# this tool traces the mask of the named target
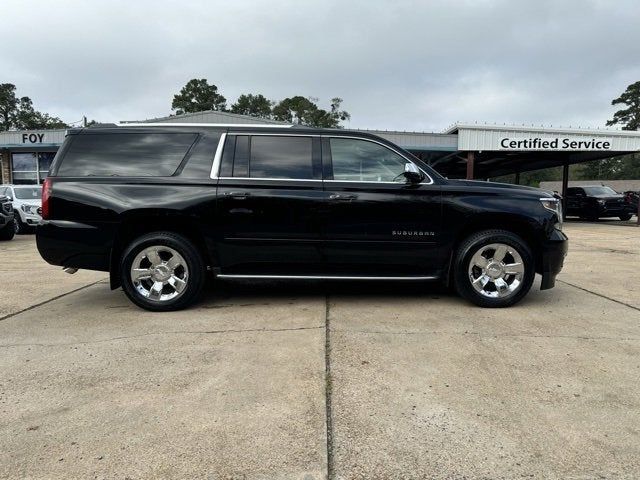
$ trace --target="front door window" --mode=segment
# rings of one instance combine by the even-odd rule
[[[333,179],[339,181],[372,182],[395,182],[402,183],[406,181],[403,174],[407,160],[387,147],[370,141],[347,138],[331,138],[330,142],[333,171]]]

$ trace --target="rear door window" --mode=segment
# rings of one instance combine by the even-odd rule
[[[196,133],[145,133],[88,134],[80,134],[73,137],[57,172],[61,176],[170,176],[174,174],[197,137]]]
[[[255,178],[301,179],[314,179],[314,174],[312,154],[312,138],[300,136],[268,136],[252,136],[251,140],[248,177]],[[236,163],[239,156],[239,146],[236,142]],[[234,176],[239,176],[236,167],[234,161]]]

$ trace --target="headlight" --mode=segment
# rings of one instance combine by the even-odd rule
[[[557,222],[555,226],[558,230],[562,230],[563,219],[562,206],[562,202],[558,199],[554,197],[548,197],[539,199],[545,209],[549,210],[555,213],[557,217]]]
[[[23,205],[21,206],[21,210],[27,214],[33,215],[37,215],[38,213],[38,208],[37,206]]]
[[[597,203],[600,205],[605,205],[605,200],[599,199],[598,198]]]

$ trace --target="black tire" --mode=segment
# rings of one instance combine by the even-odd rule
[[[521,300],[529,292],[535,277],[535,260],[530,247],[522,238],[511,232],[504,230],[485,230],[473,234],[462,241],[455,254],[452,273],[453,279],[453,286],[459,295],[478,306],[486,308],[499,308],[512,306]],[[519,287],[506,297],[489,297],[480,293],[473,287],[469,272],[469,267],[473,257],[481,248],[495,243],[504,244],[514,249],[520,255],[524,269]]]
[[[15,226],[14,224],[15,220],[12,220],[3,228],[0,231],[0,240],[5,241],[11,240],[14,238],[15,232]]]
[[[596,214],[588,214],[586,218],[587,218],[587,220],[592,222],[596,222],[599,220],[599,216]]]
[[[170,232],[153,232],[142,236],[132,241],[124,251],[121,258],[120,269],[121,284],[125,293],[131,301],[143,309],[151,311],[174,311],[186,308],[196,302],[200,296],[205,285],[206,267],[201,254],[191,241],[180,235]],[[168,247],[174,250],[185,259],[188,269],[188,279],[183,291],[176,298],[167,300],[153,300],[146,298],[135,287],[130,273],[133,262],[141,252],[152,246]]]
[[[626,214],[620,215],[619,217],[621,221],[627,221],[631,219],[632,218],[632,214],[628,213]]]

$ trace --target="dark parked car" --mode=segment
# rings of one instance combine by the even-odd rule
[[[567,189],[566,207],[567,211],[566,214],[570,216],[578,216],[581,218],[594,221],[600,218],[611,217],[617,217],[623,220],[629,220],[632,215],[631,211],[625,199],[624,195],[618,193],[609,186],[590,186],[572,187]]]
[[[12,240],[15,234],[14,213],[12,204],[8,197],[0,194],[0,240]]]
[[[114,127],[71,130],[57,155],[43,187],[43,221],[37,230],[37,246],[44,259],[69,271],[82,268],[109,271],[112,289],[121,286],[133,303],[150,310],[175,310],[193,303],[202,290],[208,272],[219,278],[351,279],[412,281],[440,280],[454,287],[462,296],[483,307],[505,307],[522,299],[531,287],[536,272],[542,274],[542,290],[553,287],[567,250],[567,238],[562,232],[560,200],[539,189],[493,183],[445,179],[414,156],[382,138],[365,133],[336,130],[242,126],[143,124]]]

